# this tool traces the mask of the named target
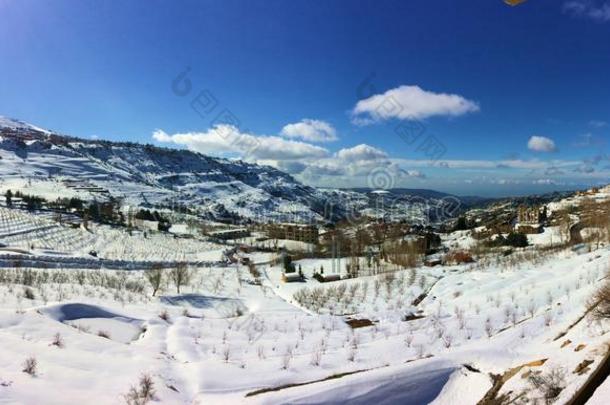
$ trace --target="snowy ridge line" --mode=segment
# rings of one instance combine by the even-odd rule
[[[100,260],[92,260],[85,258],[73,257],[75,258],[44,256],[30,256],[5,254],[0,256],[0,268],[15,268],[17,262],[21,268],[25,267],[30,268],[59,268],[82,269],[97,269],[120,270],[136,270],[149,269],[155,266],[159,266],[163,268],[172,268],[176,266],[176,261],[161,262],[151,261]],[[185,261],[185,265],[196,267],[207,267],[222,266],[224,262],[202,261]]]

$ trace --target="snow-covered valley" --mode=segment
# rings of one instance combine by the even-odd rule
[[[529,399],[539,396],[523,375],[562,369],[569,377],[557,403],[568,399],[588,377],[587,373],[572,373],[584,361],[593,370],[607,352],[608,325],[583,316],[590,298],[607,273],[610,251],[608,245],[578,253],[567,248],[532,253],[536,245],[492,263],[413,268],[322,285],[310,276],[320,265],[330,269],[330,259],[305,259],[295,262],[307,276],[302,283],[282,283],[282,267],[271,263],[274,254],[251,253],[259,274],[255,276],[245,264],[192,264],[192,278],[178,295],[168,271],[155,298],[145,270],[34,268],[10,266],[0,269],[0,399],[6,404],[81,404],[95,398],[98,403],[121,403],[143,374],[151,377],[155,388],[154,399],[160,403],[349,403],[475,404],[492,388],[491,374],[500,374],[524,365],[514,377],[507,380],[497,395],[526,392]],[[223,247],[206,241],[177,239],[160,233],[148,238],[101,227],[86,232],[91,246],[104,246],[99,255],[135,260],[193,261],[199,259],[220,260]],[[33,242],[50,251],[69,251],[72,239],[43,224],[43,220],[29,214],[3,209],[4,233],[24,229],[27,239],[8,239],[9,244],[23,250],[22,257],[40,255],[38,248],[25,252]],[[370,320],[369,326],[351,327],[345,322],[350,319]],[[25,373],[27,359],[36,359],[35,372]],[[76,245],[70,253],[77,255],[90,248]],[[457,232],[448,238],[459,240],[464,234]]]
[[[408,199],[369,216],[350,217],[335,228],[324,229],[314,243],[264,236],[271,231],[256,222],[322,220],[327,207],[346,212],[336,196],[353,201],[364,212],[375,200],[365,192],[312,189],[274,169],[179,151],[128,144],[112,144],[68,138],[6,119],[0,143],[0,188],[7,197],[0,211],[0,404],[52,404],[113,403],[222,404],[254,403],[461,404],[522,403],[546,400],[549,379],[562,388],[553,394],[554,403],[567,403],[600,365],[608,352],[608,322],[591,316],[592,298],[607,278],[610,260],[607,229],[589,219],[584,208],[591,198],[601,204],[608,200],[610,189],[593,190],[587,198],[575,194],[548,204],[550,218],[543,230],[526,235],[522,245],[501,246],[515,234],[497,231],[498,223],[488,220],[501,213],[515,216],[514,202],[465,212],[464,221],[474,224],[462,230],[451,218],[432,217],[420,207],[403,212]],[[30,194],[49,200],[73,197],[94,205],[98,199],[133,208],[157,207],[178,223],[178,232],[139,227],[130,220],[98,222],[88,219],[92,209],[32,207]],[[218,215],[205,216],[220,204],[219,210],[233,218],[249,219],[247,231],[217,222]],[[342,256],[332,246],[340,230],[353,242]],[[435,245],[415,255],[410,249],[419,238]],[[437,235],[431,221],[449,220]],[[236,240],[222,239],[222,232],[242,232]],[[184,216],[182,206],[197,204],[197,209]],[[291,266],[298,278],[289,282],[286,269]],[[367,245],[356,253],[358,242]],[[416,226],[404,225],[408,217]],[[286,257],[295,257],[287,268]]]

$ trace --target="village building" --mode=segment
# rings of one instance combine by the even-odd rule
[[[153,221],[141,219],[134,218],[133,221],[133,227],[140,230],[145,231],[158,231],[159,229],[159,222],[157,221]]]
[[[234,229],[229,229],[209,232],[208,235],[213,238],[221,240],[231,240],[245,238],[250,236],[250,231],[245,228],[236,228]]]
[[[300,273],[296,272],[291,273],[283,272],[282,273],[281,278],[282,282],[286,283],[295,282],[299,282],[303,281],[303,277]]]
[[[547,210],[546,206],[541,207],[539,206],[520,206],[518,210],[518,217],[517,222],[515,225],[515,230],[521,233],[531,234],[543,232],[543,225],[547,218]]]
[[[319,240],[319,234],[318,227],[314,225],[282,223],[281,223],[279,224],[271,224],[266,227],[266,231],[269,238],[276,239],[292,240],[297,241],[314,244],[317,244]]]

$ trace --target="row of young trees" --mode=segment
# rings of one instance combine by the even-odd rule
[[[158,231],[168,231],[171,226],[170,221],[162,215],[156,210],[152,211],[145,209],[140,209],[135,215],[129,214],[128,222],[127,226],[133,226],[133,218],[137,219],[142,220],[158,222]]]
[[[133,218],[138,219],[159,222],[159,231],[167,231],[171,226],[170,221],[156,210],[152,211],[145,209],[141,209],[134,214],[129,214],[127,219],[121,209],[122,201],[111,196],[108,201],[99,202],[95,200],[90,202],[87,202],[77,197],[63,198],[58,198],[52,202],[42,197],[24,194],[19,191],[14,192],[10,189],[5,192],[5,201],[8,208],[14,207],[15,199],[19,199],[24,204],[27,210],[32,211],[48,208],[60,212],[75,213],[81,216],[84,220],[86,225],[89,220],[113,225],[128,226],[133,226]]]
[[[5,194],[5,201],[7,207],[12,208],[14,204],[13,202],[13,198],[18,198],[26,205],[26,209],[30,211],[41,209],[46,201],[44,198],[36,196],[27,195],[17,191],[13,196],[13,192],[9,189]]]
[[[177,295],[181,293],[181,288],[189,285],[192,278],[192,272],[186,263],[177,263],[175,267],[170,269],[164,269],[159,265],[155,265],[150,269],[145,271],[145,277],[152,289],[152,296],[155,296],[163,287],[171,282],[175,286]]]
[[[596,242],[598,248],[602,241],[606,240],[606,241],[610,242],[610,201],[597,201],[591,198],[586,198],[580,203],[581,221],[582,225],[593,229],[593,237]]]

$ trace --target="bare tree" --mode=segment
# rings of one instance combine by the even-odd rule
[[[163,271],[162,267],[158,264],[154,264],[151,269],[145,271],[145,277],[151,286],[153,290],[152,296],[155,296],[159,290],[162,284],[163,280]]]
[[[353,362],[356,360],[357,353],[357,349],[353,348],[348,349],[348,352],[347,357],[348,361]]]
[[[553,318],[552,312],[550,310],[544,313],[544,323],[547,327],[551,325]]]
[[[145,374],[140,377],[139,385],[135,386],[132,386],[127,394],[124,395],[124,398],[127,405],[144,405],[155,399],[156,392],[154,386],[154,382],[150,375]]]
[[[533,318],[534,314],[535,314],[537,309],[536,304],[532,299],[528,304],[527,309],[528,314],[529,312],[530,318]]]
[[[191,273],[186,263],[181,262],[177,264],[175,268],[170,271],[170,276],[176,288],[177,293],[180,294],[180,290],[182,286],[189,285],[191,277]]]
[[[282,369],[287,370],[290,366],[291,361],[293,357],[293,348],[290,346],[288,346],[285,353],[282,358]]]
[[[552,404],[566,386],[566,374],[564,370],[560,368],[553,368],[546,374],[542,374],[532,373],[529,377],[529,383],[537,390],[541,393],[546,404]]]
[[[321,350],[314,350],[311,355],[311,360],[310,364],[314,366],[320,366],[321,361],[322,357],[322,353]]]
[[[28,357],[24,362],[22,371],[32,376],[36,376],[37,372],[37,368],[38,364],[36,358],[32,357]]]
[[[600,319],[610,319],[610,280],[607,279],[601,287],[597,291],[594,295],[589,306],[593,308],[592,313],[595,318]]]
[[[53,340],[51,344],[53,346],[55,346],[59,348],[63,348],[64,346],[64,342],[62,337],[60,333],[56,333],[53,338]]]
[[[493,335],[493,331],[494,331],[492,323],[490,318],[488,317],[485,322],[484,328],[486,333],[489,338]]]
[[[559,228],[561,236],[564,242],[564,243],[568,243],[570,241],[571,219],[569,213],[566,211],[562,211],[559,215]]]
[[[227,363],[228,363],[230,359],[231,353],[229,345],[227,345],[223,348],[222,357],[226,364]]]
[[[596,240],[596,248],[599,249],[602,237],[607,230],[609,221],[608,214],[608,203],[604,202],[605,203],[598,202],[590,198],[585,198],[580,205],[581,211],[581,222],[586,226],[595,229],[593,236]]]
[[[258,357],[260,360],[264,360],[266,357],[265,353],[265,349],[264,346],[261,345],[257,347],[257,353]]]
[[[423,358],[425,354],[425,348],[423,344],[420,344],[416,346],[416,354],[419,359]]]
[[[411,347],[413,340],[414,337],[412,333],[409,333],[404,339],[405,344],[407,347]]]
[[[442,338],[443,343],[446,348],[450,348],[453,342],[453,338],[451,335],[447,334],[444,334]]]

